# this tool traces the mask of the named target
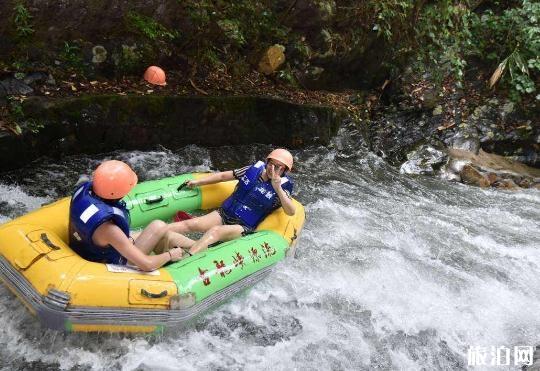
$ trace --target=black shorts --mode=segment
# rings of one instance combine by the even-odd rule
[[[225,211],[221,208],[220,208],[217,210],[222,220],[223,225],[240,225],[244,230],[245,231],[241,234],[244,236],[246,235],[254,232],[254,228],[247,226],[243,223],[241,219],[227,215]]]

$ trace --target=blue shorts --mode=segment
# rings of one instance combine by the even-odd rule
[[[226,213],[222,208],[217,209],[217,210],[222,220],[223,225],[239,225],[245,230],[243,231],[242,236],[253,233],[254,232],[254,228],[252,228],[244,224],[242,220],[236,217],[232,217],[227,214]]]

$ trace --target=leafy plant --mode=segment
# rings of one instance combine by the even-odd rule
[[[18,1],[15,5],[13,9],[14,13],[14,18],[13,18],[16,30],[19,38],[24,39],[28,37],[34,33],[33,27],[31,23],[32,16],[30,14],[28,10],[22,1]]]
[[[216,22],[220,28],[225,34],[229,40],[238,46],[242,46],[246,44],[246,41],[242,32],[240,29],[240,25],[238,20],[223,19]]]
[[[64,61],[67,65],[75,69],[82,70],[83,60],[80,47],[76,43],[72,42],[65,41],[64,46],[60,53],[60,59]]]
[[[540,3],[527,0],[521,0],[520,6],[509,8],[498,14],[488,11],[476,20],[475,29],[477,34],[482,36],[476,43],[478,52],[487,55],[488,59],[494,61],[503,59],[497,66],[491,76],[489,83],[492,88],[500,81],[507,84],[510,89],[510,96],[515,100],[519,100],[522,96],[534,93],[537,89],[535,82],[540,76]],[[539,95],[535,99],[540,99]]]
[[[128,20],[131,25],[139,32],[145,36],[149,39],[153,41],[161,40],[164,41],[170,41],[175,39],[179,37],[179,31],[171,30],[161,24],[152,18],[139,14],[135,12],[129,12],[128,15]]]

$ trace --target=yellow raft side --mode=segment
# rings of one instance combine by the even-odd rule
[[[1,253],[32,285],[39,294],[46,296],[51,289],[55,289],[71,293],[70,305],[78,306],[128,307],[165,309],[169,307],[170,296],[177,295],[177,288],[168,271],[160,268],[155,276],[141,273],[119,273],[109,272],[105,264],[90,262],[82,258],[67,245],[68,236],[68,218],[70,198],[65,198],[29,213],[0,227],[0,239]],[[167,295],[157,300],[140,295],[142,288],[150,293],[162,292],[166,288]],[[41,237],[46,235],[46,241]]]

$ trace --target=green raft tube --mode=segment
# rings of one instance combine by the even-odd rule
[[[46,327],[66,331],[159,332],[185,324],[210,308],[225,301],[238,292],[252,286],[267,275],[278,262],[293,254],[305,219],[304,207],[294,199],[297,214],[288,217],[281,208],[277,209],[260,224],[255,232],[232,241],[217,244],[205,251],[166,266],[153,272],[143,272],[132,268],[85,261],[68,247],[69,198],[64,198],[0,226],[0,276],[5,284],[40,321]],[[132,229],[140,229],[158,218],[169,223],[178,210],[193,212],[207,211],[218,207],[233,192],[236,182],[227,182],[191,189],[181,186],[185,181],[206,175],[193,173],[139,183],[124,199],[130,212]]]

